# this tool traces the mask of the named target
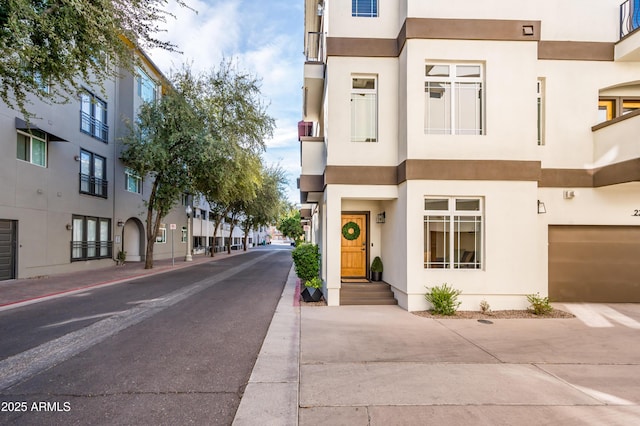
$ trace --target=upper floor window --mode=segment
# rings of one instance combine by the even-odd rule
[[[538,78],[537,85],[537,144],[541,146],[545,144],[545,78]]]
[[[482,199],[476,198],[433,197],[424,199],[424,268],[467,269],[482,269],[483,226]]]
[[[610,120],[619,116],[627,114],[636,110],[640,109],[640,99],[636,98],[616,97],[599,98],[598,106],[598,121],[602,122]]]
[[[133,170],[129,168],[125,168],[125,189],[130,192],[141,194],[142,192],[142,178]]]
[[[107,198],[107,193],[108,183],[106,179],[106,159],[103,157],[85,150],[81,150],[80,157],[80,192],[86,194]]]
[[[483,67],[479,64],[426,64],[425,73],[425,134],[467,135],[483,135],[483,107],[484,103],[483,94]]]
[[[378,17],[378,0],[352,0],[352,17]]]
[[[17,159],[24,161],[43,167],[47,167],[47,148],[46,135],[44,132],[36,130],[32,130],[28,133],[19,131],[17,133]]]
[[[351,105],[351,142],[377,142],[377,82],[375,77],[368,77],[361,76],[352,78]]]
[[[145,72],[139,67],[137,70],[138,77],[137,78],[137,94],[141,97],[143,101],[148,102],[153,102],[157,99],[158,91],[158,86],[156,82]]]
[[[107,109],[107,103],[88,92],[84,92],[80,94],[81,106],[81,131],[88,134],[97,139],[103,142],[108,142]]]

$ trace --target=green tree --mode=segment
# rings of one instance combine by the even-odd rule
[[[281,208],[285,198],[286,176],[284,170],[278,166],[266,167],[263,166],[261,184],[257,190],[256,196],[254,200],[247,204],[243,210],[243,215],[240,223],[244,232],[244,250],[247,251],[247,242],[248,234],[251,230],[263,225],[269,225],[275,223],[281,214]]]
[[[290,208],[289,212],[285,216],[281,217],[278,227],[283,236],[288,237],[296,241],[300,239],[304,235],[304,231],[301,223],[300,212],[296,209]]]
[[[170,0],[3,0],[0,4],[0,99],[11,107],[18,107],[27,119],[32,116],[27,110],[28,96],[32,95],[43,101],[65,102],[85,84],[101,86],[105,79],[116,77],[120,66],[132,70],[137,56],[135,49],[161,48],[170,51],[176,51],[176,45],[158,39],[155,34],[162,30],[159,25],[172,15],[164,9]],[[44,81],[51,86],[47,93],[41,89]],[[185,7],[183,0],[171,0]]]
[[[240,214],[248,202],[254,199],[261,182],[261,170],[260,155],[265,149],[264,141],[272,136],[275,125],[274,119],[268,115],[260,90],[260,80],[253,75],[239,69],[233,61],[224,59],[218,67],[200,76],[201,90],[199,105],[202,120],[214,141],[214,147],[208,156],[202,158],[199,169],[194,175],[194,184],[197,191],[203,195],[213,210],[214,240],[221,220],[229,220],[233,231]]]
[[[198,83],[187,68],[173,77],[174,88],[155,102],[142,105],[135,124],[130,124],[130,134],[123,139],[123,149],[121,156],[124,163],[151,182],[151,190],[146,201],[146,250],[145,269],[153,268],[153,249],[162,218],[166,216],[184,192],[191,192],[192,186],[191,170],[197,170],[202,155],[207,155],[212,145],[210,136],[206,132],[194,103],[199,89]]]

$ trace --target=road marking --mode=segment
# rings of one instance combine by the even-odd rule
[[[604,304],[565,304],[566,308],[587,326],[595,328],[606,328],[615,326],[610,320],[614,321],[624,326],[634,329],[640,329],[640,322],[633,319]]]
[[[158,300],[147,302],[115,315],[21,353],[0,361],[0,390],[4,390],[62,362],[86,350],[123,330],[140,322],[204,290],[241,272],[271,256],[278,251],[272,251],[249,261],[175,291]]]
[[[64,321],[47,325],[40,327],[44,329],[51,328],[72,323],[77,322],[93,319],[102,318],[111,316],[124,313],[127,311],[117,311],[115,312],[111,312],[82,317],[74,318]]]

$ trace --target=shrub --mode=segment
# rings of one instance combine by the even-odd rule
[[[373,261],[371,265],[371,271],[374,272],[383,272],[383,265],[381,260],[380,257],[376,256]]]
[[[554,308],[550,305],[550,301],[548,297],[541,297],[539,293],[531,294],[527,295],[527,300],[531,305],[528,309],[537,315],[543,315],[551,312]]]
[[[480,303],[480,307],[481,313],[486,314],[490,313],[491,309],[489,304],[486,300],[482,300]]]
[[[315,277],[305,282],[304,286],[316,289],[321,289],[322,287],[322,281],[319,277]]]
[[[457,301],[457,297],[463,292],[450,287],[445,282],[441,287],[436,286],[431,288],[426,287],[429,291],[425,294],[425,298],[433,307],[433,313],[441,315],[454,315],[461,302]]]
[[[320,256],[318,246],[313,244],[299,244],[292,252],[293,261],[294,261],[296,275],[304,282],[311,280],[319,276],[320,264]]]

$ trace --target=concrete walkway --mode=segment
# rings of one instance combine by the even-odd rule
[[[416,316],[396,306],[346,306],[336,307],[298,306],[295,274],[291,271],[234,421],[234,425],[470,425],[635,425],[640,423],[640,304],[564,304],[556,307],[576,314],[574,319],[528,319],[494,320],[492,324],[484,324],[475,320],[433,319]],[[92,271],[90,284],[85,273],[81,279],[71,275],[0,283],[0,309],[8,309],[26,303],[36,303],[40,297],[60,297],[87,286],[110,285],[150,273],[158,273],[213,260],[203,256],[196,256],[193,263],[181,262],[174,267],[158,262],[155,270],[147,271],[135,264]],[[214,261],[227,255],[216,255]]]

